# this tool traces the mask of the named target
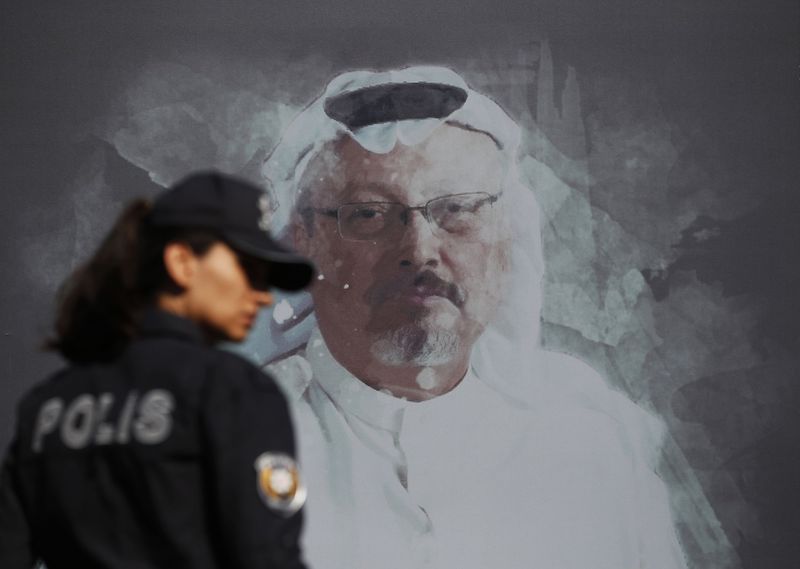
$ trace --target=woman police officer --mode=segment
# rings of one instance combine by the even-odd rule
[[[216,172],[191,175],[160,196],[152,206],[140,199],[125,210],[92,258],[68,279],[59,302],[55,338],[48,343],[72,364],[34,388],[20,402],[15,437],[5,459],[0,484],[0,568],[29,569],[39,559],[50,568],[214,568],[303,568],[298,542],[304,493],[294,459],[295,447],[286,402],[272,380],[242,358],[212,346],[220,340],[243,341],[259,309],[271,303],[270,286],[294,291],[309,285],[314,271],[309,262],[278,245],[268,234],[268,204],[260,189]]]

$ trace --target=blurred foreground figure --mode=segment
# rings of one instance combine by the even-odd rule
[[[310,282],[314,270],[306,260],[279,246],[269,235],[264,194],[258,188],[213,172],[192,175],[161,195],[152,206],[141,199],[127,208],[94,256],[67,281],[61,300],[52,346],[72,364],[29,392],[19,405],[17,432],[4,464],[0,489],[0,568],[30,569],[38,558],[53,568],[303,568],[298,543],[305,492],[296,466],[293,434],[285,398],[268,376],[238,356],[212,347],[220,340],[239,342],[247,336],[258,310],[272,303],[271,287],[298,291]]]
[[[447,68],[416,67],[380,73],[361,71],[342,74],[295,119],[262,170],[280,203],[273,216],[276,230],[317,265],[320,274],[310,294],[288,298],[273,312],[271,365],[288,394],[299,424],[301,465],[314,491],[309,494],[303,547],[312,565],[341,569],[414,568],[681,569],[686,564],[673,527],[664,484],[653,471],[660,452],[660,423],[604,383],[593,370],[570,356],[542,350],[539,338],[542,271],[539,214],[532,192],[520,183],[517,170],[520,129],[495,102],[469,88],[460,76]],[[542,185],[558,180],[544,164],[538,164]]]

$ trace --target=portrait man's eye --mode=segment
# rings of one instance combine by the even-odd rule
[[[376,209],[370,208],[360,208],[353,214],[352,218],[369,219],[373,219],[379,216],[380,214]]]
[[[429,206],[432,217],[441,228],[449,232],[465,232],[478,230],[491,221],[491,209],[489,202],[490,198],[488,194],[479,193],[474,194],[451,196],[432,201]]]
[[[375,237],[386,229],[389,219],[388,215],[391,210],[391,204],[371,203],[364,204],[348,204],[339,208],[339,217],[340,229],[343,239],[363,239]]]

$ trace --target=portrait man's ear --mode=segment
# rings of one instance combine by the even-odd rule
[[[313,238],[313,216],[305,216],[301,213],[295,213],[291,222],[289,230],[289,235],[292,241],[291,245],[297,252],[305,256],[310,256],[312,252],[311,250]]]

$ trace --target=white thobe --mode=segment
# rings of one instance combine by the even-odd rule
[[[673,529],[664,485],[654,473],[626,423],[595,402],[573,398],[533,411],[491,388],[472,371],[449,393],[424,402],[411,402],[371,388],[354,377],[333,358],[316,330],[303,352],[277,362],[268,368],[284,386],[291,401],[298,434],[301,471],[309,487],[303,548],[312,569],[491,569],[678,569],[686,566]]]

